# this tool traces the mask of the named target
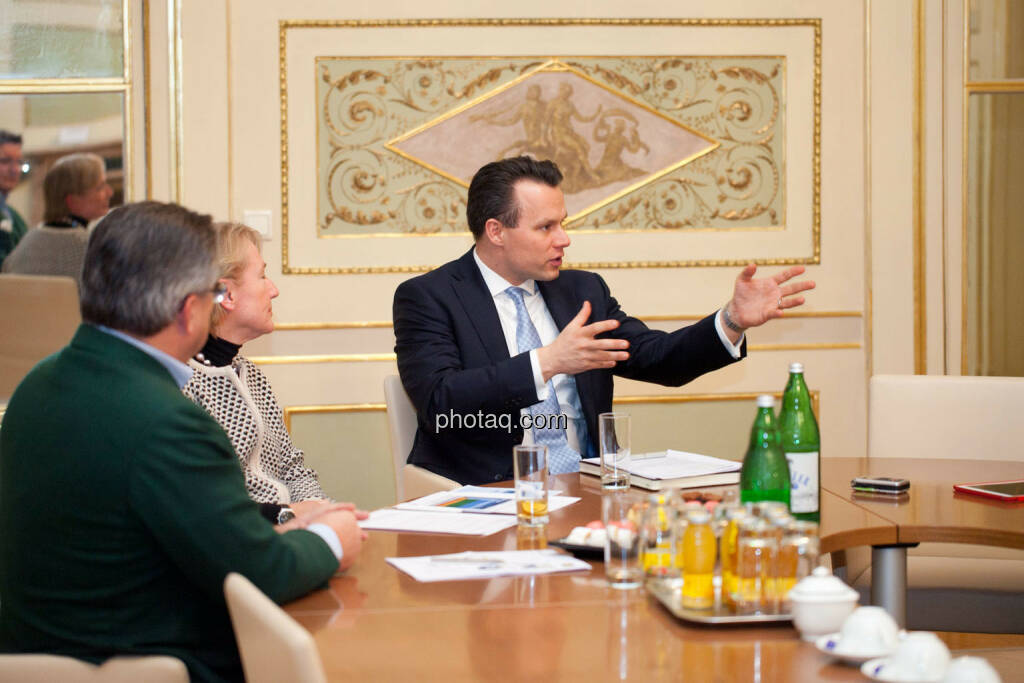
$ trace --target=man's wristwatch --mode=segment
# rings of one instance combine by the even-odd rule
[[[735,332],[742,334],[745,330],[745,329],[732,320],[728,312],[728,306],[722,307],[722,320],[727,327]]]
[[[290,507],[284,506],[279,510],[277,517],[277,524],[283,524],[290,521],[296,517],[295,513]]]

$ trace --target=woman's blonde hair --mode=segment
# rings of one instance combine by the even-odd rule
[[[90,153],[74,153],[59,158],[47,173],[44,179],[44,196],[45,200],[44,223],[55,223],[66,219],[70,214],[65,200],[68,195],[81,194],[97,186],[104,178],[105,164],[101,156]]]
[[[219,271],[219,278],[237,280],[245,268],[245,255],[247,243],[251,243],[261,252],[262,240],[260,234],[255,230],[243,224],[235,222],[219,222],[214,225],[217,241],[217,264]],[[211,319],[211,330],[215,330],[223,318],[225,313],[221,306],[217,305],[212,308]]]

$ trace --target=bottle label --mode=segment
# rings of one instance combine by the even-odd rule
[[[791,482],[790,508],[793,513],[811,513],[819,510],[819,452],[796,453],[786,452],[786,457],[789,465]]]

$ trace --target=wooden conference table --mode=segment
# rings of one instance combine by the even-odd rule
[[[920,458],[885,459],[851,458],[835,458],[824,461],[822,469],[822,490],[838,497],[895,526],[895,541],[890,530],[876,526],[863,529],[858,543],[845,543],[842,548],[858,545],[872,545],[872,603],[886,608],[901,625],[905,623],[907,568],[907,548],[922,542],[938,542],[988,545],[1024,549],[1024,502],[1004,502],[954,492],[952,488],[955,483],[1024,479],[1024,463],[1008,461],[958,460]],[[909,494],[897,497],[854,492],[849,484],[852,478],[863,475],[901,477],[911,481]]]
[[[332,579],[329,587],[286,605],[286,611],[314,634],[329,680],[501,680],[644,680],[745,681],[864,680],[857,670],[834,662],[800,639],[790,623],[755,626],[706,626],[678,621],[641,590],[621,592],[607,588],[600,561],[587,573],[421,584],[386,564],[385,557],[515,548],[532,542],[512,529],[485,538],[372,532],[354,568]],[[899,542],[897,524],[826,489],[822,495],[822,551],[827,552],[856,545]],[[551,539],[563,537],[575,526],[600,518],[600,490],[595,478],[575,474],[555,476],[554,486],[583,500],[553,514],[545,535]],[[1007,673],[1024,663],[1023,652],[1008,658]]]

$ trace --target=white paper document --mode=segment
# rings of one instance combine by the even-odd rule
[[[632,474],[652,480],[700,476],[741,470],[742,463],[699,454],[670,450],[661,453],[645,454],[641,459],[631,458],[619,466]],[[600,458],[591,458],[583,461],[600,467]]]
[[[403,510],[430,511],[448,513],[460,513],[516,515],[515,490],[511,488],[496,488],[473,486],[464,486],[457,489],[430,494],[414,500],[396,505],[394,509]],[[548,513],[564,508],[580,500],[578,497],[556,495],[558,492],[549,492],[548,503]]]
[[[470,551],[453,554],[430,556],[386,558],[388,563],[420,582],[432,582],[458,580],[485,579],[494,577],[584,571],[592,569],[589,563],[551,549],[538,550],[510,551]]]
[[[474,513],[456,514],[429,511],[405,510],[386,508],[370,512],[368,519],[358,522],[361,528],[367,530],[379,530],[403,532],[416,532],[486,536],[516,525],[517,521],[514,516],[473,514]]]

